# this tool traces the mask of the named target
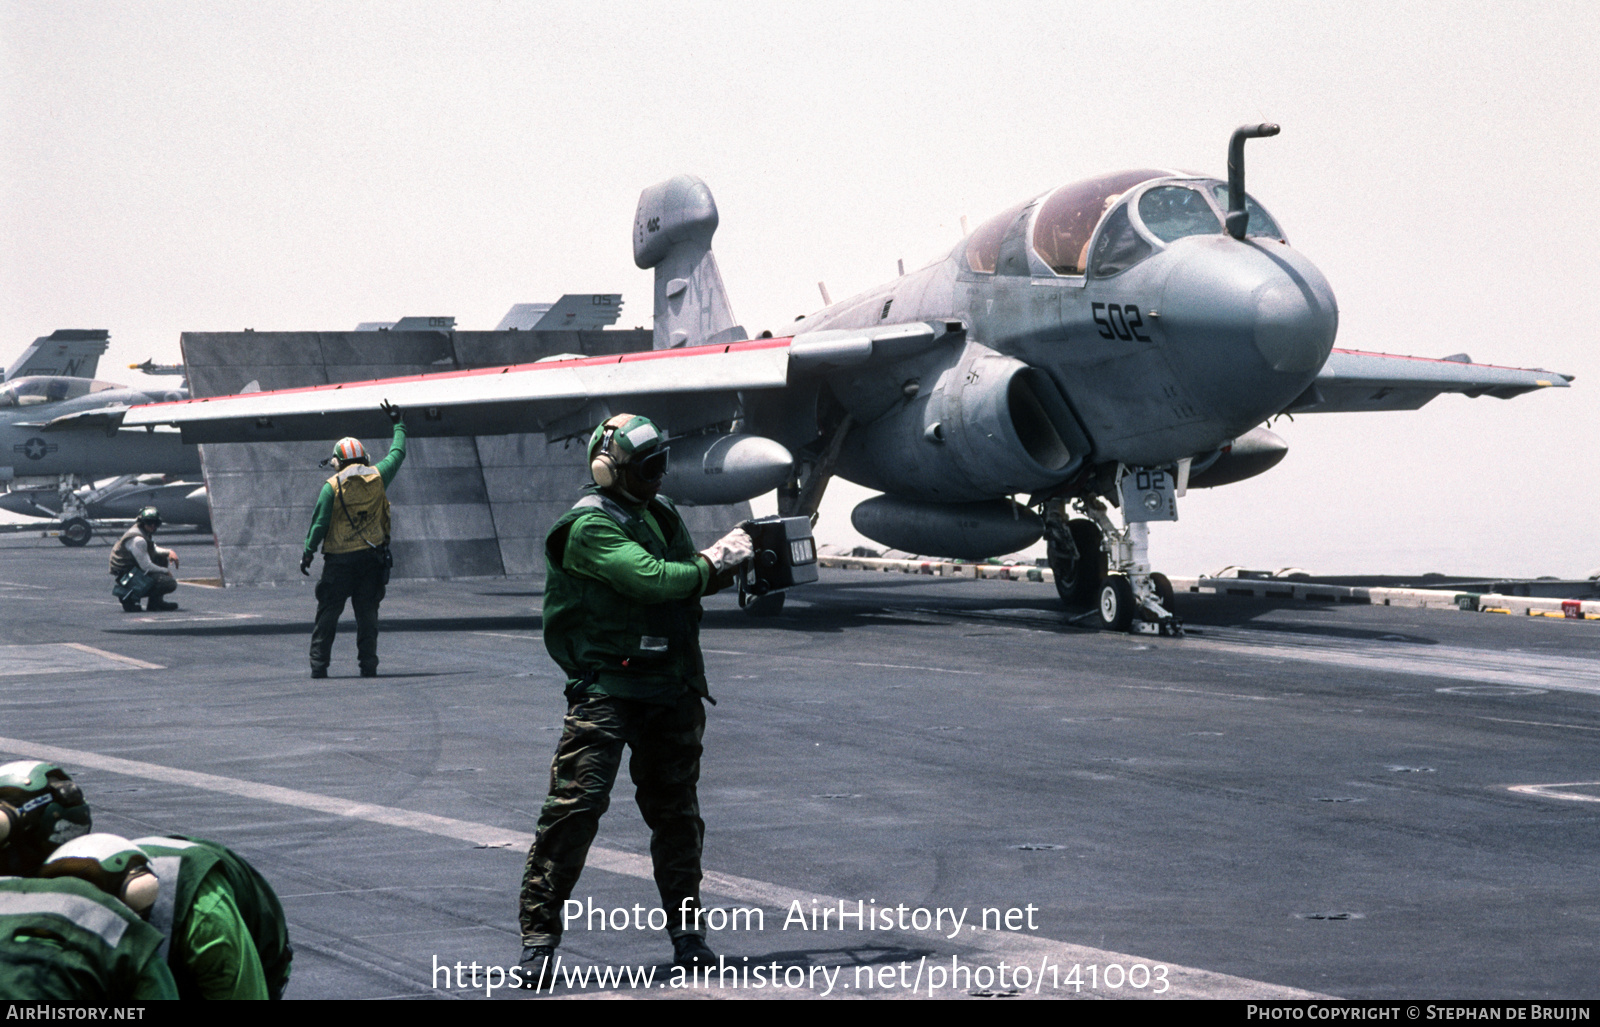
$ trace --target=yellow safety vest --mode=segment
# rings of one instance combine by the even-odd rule
[[[390,541],[390,507],[381,475],[373,466],[352,464],[326,480],[334,492],[333,508],[323,546],[323,554],[339,554],[361,551],[386,544]]]

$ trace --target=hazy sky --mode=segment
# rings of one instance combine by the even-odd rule
[[[1309,415],[1274,425],[1292,450],[1273,473],[1182,501],[1180,522],[1152,532],[1156,567],[1186,574],[1234,563],[1277,569],[1582,575],[1600,564],[1594,537],[1600,373],[1592,308],[1597,292],[1596,120],[1600,9],[1589,3],[1098,3],[533,4],[504,2],[206,4],[5,2],[0,18],[0,364],[55,327],[110,328],[113,344],[101,374],[149,356],[176,361],[181,330],[341,329],[409,314],[457,316],[460,328],[491,328],[511,305],[593,290],[625,294],[624,326],[649,325],[650,275],[633,267],[628,232],[640,188],[683,170],[706,179],[722,211],[715,247],[737,316],[755,334],[819,307],[818,279],[840,299],[952,246],[964,214],[972,223],[1051,186],[1115,168],[1158,165],[1222,173],[1228,134],[1240,122],[1279,121],[1283,134],[1250,146],[1249,186],[1331,282],[1340,302],[1339,346],[1547,368],[1579,375],[1575,388],[1506,401],[1444,397],[1417,413]],[[825,541],[849,539],[848,507],[864,493],[835,484],[817,534]]]

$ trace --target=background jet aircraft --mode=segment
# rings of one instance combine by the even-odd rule
[[[98,360],[108,347],[109,332],[105,330],[59,329],[50,335],[38,338],[5,370],[3,381],[26,376],[59,376],[93,378],[96,372]]]
[[[162,474],[118,476],[102,483],[84,484],[70,491],[68,502],[75,508],[68,518],[74,515],[96,520],[133,519],[142,507],[153,504],[161,510],[163,524],[191,524],[207,530],[210,526],[210,512],[203,482]],[[59,519],[64,506],[62,491],[52,482],[48,487],[15,489],[0,494],[0,508],[24,516]]]
[[[578,330],[600,330],[613,324],[619,319],[622,308],[622,298],[620,294],[564,294],[555,304],[537,303],[515,304],[496,327],[496,331],[519,330],[523,331]]]
[[[60,330],[38,339],[13,363],[0,390],[0,487],[0,508],[30,516],[61,516],[64,544],[84,545],[92,535],[90,517],[119,517],[126,498],[149,493],[154,483],[133,484],[133,475],[198,475],[199,455],[171,432],[119,428],[122,415],[133,405],[185,399],[188,389],[140,390],[93,378],[99,357],[108,346],[109,333],[103,330]],[[203,523],[209,516],[197,516],[196,504],[203,508],[205,496],[191,497],[200,483],[188,482],[161,490],[184,515],[181,523]],[[97,489],[82,482],[111,477],[120,480]]]
[[[947,254],[919,270],[798,320],[790,337],[750,340],[733,318],[709,244],[719,216],[705,183],[683,175],[644,190],[634,221],[634,261],[655,271],[655,351],[167,404],[130,412],[127,424],[175,424],[191,442],[286,441],[382,433],[381,398],[417,412],[412,433],[423,436],[543,431],[553,438],[581,434],[608,414],[625,408],[658,419],[675,435],[672,495],[686,502],[724,502],[777,489],[782,513],[814,514],[828,479],[836,474],[885,493],[858,505],[851,519],[860,532],[898,549],[971,558],[1016,551],[1044,536],[1063,600],[1093,607],[1107,627],[1176,632],[1181,628],[1162,602],[1169,587],[1147,564],[1147,525],[1173,519],[1185,489],[1242,480],[1275,464],[1287,446],[1261,424],[1280,413],[1416,408],[1443,391],[1504,398],[1569,381],[1549,372],[1333,349],[1338,309],[1329,283],[1244,187],[1244,140],[1277,132],[1266,125],[1241,128],[1230,143],[1227,180],[1155,167],[1103,175],[1035,196],[982,223]]]
[[[144,391],[101,380],[55,376],[13,378],[0,388],[0,481],[15,477],[70,474],[85,478],[101,478],[130,472],[188,474],[199,472],[198,455],[170,432],[119,429],[124,413],[137,405],[180,400],[187,395],[184,389]]]

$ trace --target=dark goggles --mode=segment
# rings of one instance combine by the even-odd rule
[[[670,449],[662,445],[644,457],[630,462],[629,467],[641,481],[652,484],[660,482],[669,468]]]

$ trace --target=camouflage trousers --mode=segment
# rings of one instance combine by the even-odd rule
[[[670,935],[704,934],[693,912],[680,923],[680,909],[698,910],[704,823],[699,814],[697,791],[705,716],[701,698],[688,694],[671,705],[608,697],[582,698],[570,704],[552,766],[550,789],[538,822],[536,838],[527,858],[520,896],[520,924],[524,946],[557,944],[563,930],[562,909],[577,882],[620,767],[624,746],[630,749],[629,769],[641,815],[651,831],[651,852],[656,882]]]

